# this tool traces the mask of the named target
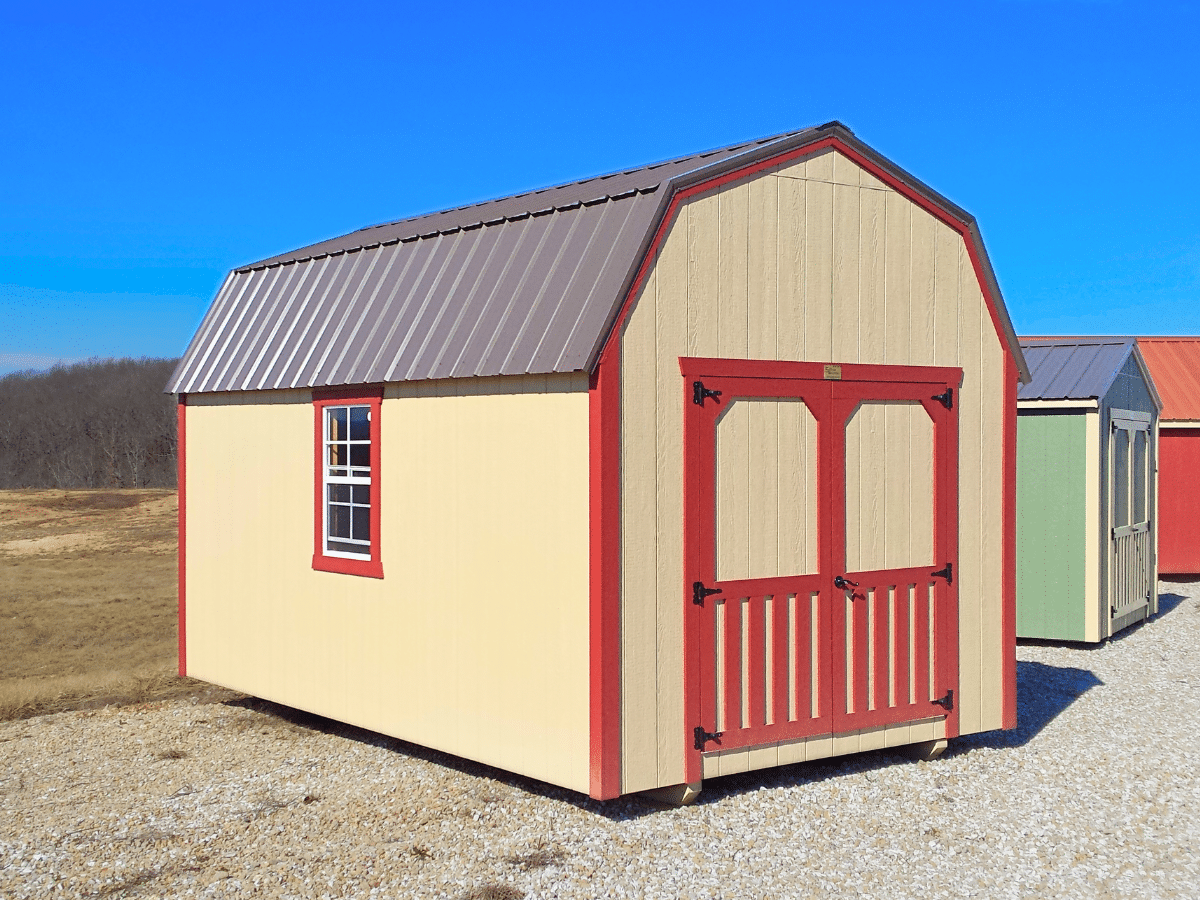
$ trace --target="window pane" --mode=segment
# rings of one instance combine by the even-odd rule
[[[333,468],[329,470],[329,477],[346,477],[348,474],[348,470],[344,468]]]
[[[330,504],[328,508],[328,525],[330,537],[351,538],[350,528],[351,522],[350,507]]]
[[[347,448],[345,444],[332,444],[328,446],[328,464],[331,466],[345,466],[347,463]]]
[[[354,444],[350,446],[350,466],[358,468],[370,468],[370,444]]]
[[[331,407],[327,409],[328,421],[328,440],[345,440],[347,435],[347,407]]]
[[[370,541],[370,511],[368,507],[356,507],[353,507],[353,533],[352,537],[357,540]]]
[[[328,498],[331,502],[349,504],[351,499],[350,485],[340,484],[328,484],[329,493]]]
[[[369,418],[369,407],[363,406],[358,406],[349,408],[350,418],[350,431],[349,438],[353,441],[365,441],[370,439]]]
[[[335,552],[355,554],[360,556],[369,557],[369,549],[362,545],[332,540],[328,541],[328,549]]]
[[[1129,432],[1119,429],[1113,432],[1113,459],[1111,463],[1113,472],[1112,484],[1113,496],[1112,500],[1113,516],[1112,527],[1122,527],[1130,524],[1129,494],[1129,468],[1130,464],[1129,441]]]
[[[1147,513],[1146,479],[1147,433],[1140,430],[1134,433],[1133,488],[1133,502],[1134,510],[1133,523],[1140,523],[1146,521]]]
[[[353,485],[353,502],[359,505],[368,506],[370,502],[370,487],[367,485]]]

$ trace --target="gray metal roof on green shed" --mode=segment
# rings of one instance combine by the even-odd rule
[[[594,371],[602,347],[673,196],[686,187],[835,136],[966,226],[989,290],[999,302],[1001,294],[973,217],[856,139],[846,127],[835,122],[607,175],[368,228],[234,270],[226,280],[166,388],[171,393],[261,390],[461,377]],[[1024,382],[1028,378],[1012,326],[1001,302],[997,315]]]
[[[1106,396],[1122,372],[1131,356],[1135,358],[1157,407],[1161,410],[1161,402],[1133,337],[1098,337],[1093,339],[1075,338],[1060,341],[1045,339],[1021,340],[1021,346],[1033,380],[1018,388],[1018,401],[1037,400],[1073,400],[1098,399]]]

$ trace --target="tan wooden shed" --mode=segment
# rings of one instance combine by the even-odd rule
[[[934,753],[950,737],[1015,725],[1015,456],[1017,383],[1029,376],[973,218],[833,123],[657,164],[359,231],[231,272],[167,388],[180,396],[180,672],[603,798],[660,788],[686,799],[706,777],[909,743]]]

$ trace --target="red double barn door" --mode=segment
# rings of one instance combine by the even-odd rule
[[[681,359],[685,391],[685,620],[689,749],[711,752],[946,716],[953,735],[957,681],[957,409],[961,369],[694,359]]]

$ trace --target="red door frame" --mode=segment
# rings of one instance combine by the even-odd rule
[[[702,751],[695,747],[693,729],[705,720],[703,685],[716,680],[715,657],[700,652],[705,631],[711,639],[713,626],[692,598],[692,581],[715,584],[714,559],[704,549],[713,547],[711,511],[714,488],[700,475],[714,468],[713,443],[704,432],[716,423],[695,412],[690,382],[697,379],[737,379],[746,396],[802,397],[817,423],[819,448],[832,436],[844,459],[844,423],[859,401],[847,399],[862,390],[837,389],[838,382],[873,382],[871,398],[887,399],[890,392],[903,399],[917,399],[935,416],[937,403],[927,388],[940,385],[959,389],[963,371],[957,367],[919,367],[721,359],[680,357],[684,399],[684,583],[685,769],[687,782],[700,781]],[[945,467],[949,489],[934,492],[935,518],[954,522],[954,528],[935,528],[934,551],[957,563],[957,413],[937,419],[935,458]],[[841,505],[841,531],[844,535],[845,465],[834,465],[838,450],[818,452],[818,522],[833,522],[834,509]],[[952,682],[957,689],[957,585],[938,592],[938,597],[955,610],[954,627],[939,629],[938,657],[947,671],[934,674],[939,682],[953,672]],[[829,580],[829,589],[821,592],[831,597],[834,562],[844,563],[844,541],[829,540],[823,527],[818,529],[818,578]],[[795,589],[796,579],[759,579],[738,583],[739,593],[768,593]],[[810,396],[788,382],[828,383],[828,401]],[[742,731],[750,739],[779,740],[777,725]],[[831,701],[845,703],[844,691],[840,698],[824,693],[815,719],[824,723]],[[957,707],[945,714],[947,737],[958,734]],[[833,648],[822,645],[818,662],[822,671],[828,671]],[[837,393],[845,395],[840,416],[835,414]],[[749,626],[757,634],[763,623],[752,619]],[[835,547],[840,547],[840,559],[835,559]],[[835,525],[828,533],[839,534]]]

